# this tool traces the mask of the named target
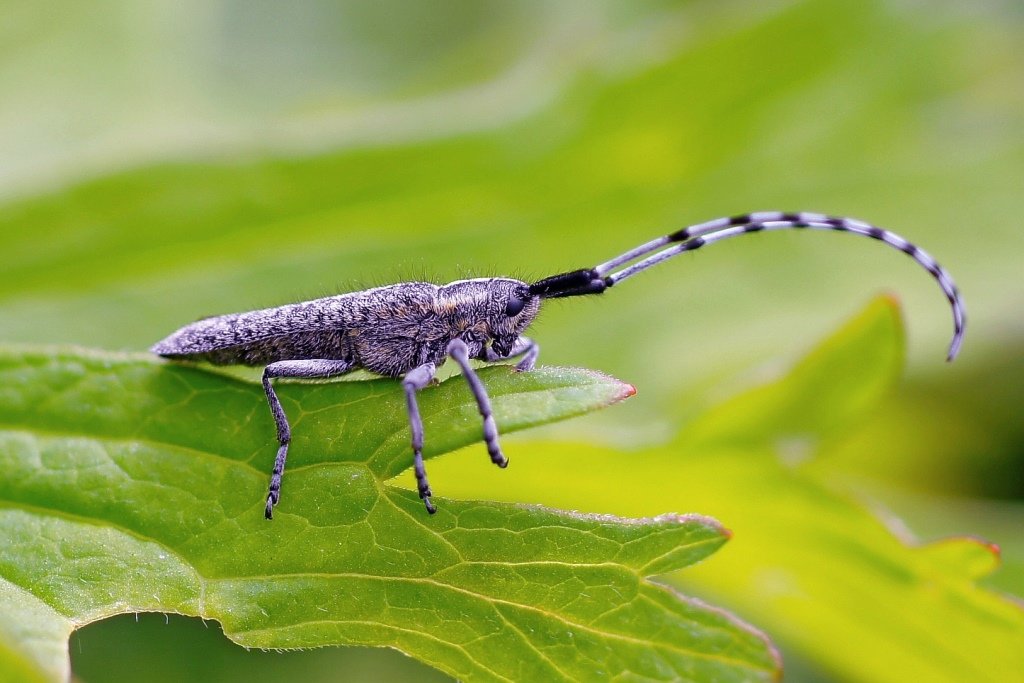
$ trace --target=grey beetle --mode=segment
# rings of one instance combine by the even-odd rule
[[[448,356],[458,364],[473,393],[483,421],[483,438],[492,462],[502,468],[509,464],[502,452],[487,392],[469,363],[471,359],[492,362],[521,357],[515,369],[526,372],[534,367],[540,347],[523,334],[538,314],[542,300],[596,294],[668,258],[731,237],[758,231],[801,228],[848,232],[876,239],[909,255],[936,279],[953,308],[954,332],[947,359],[952,360],[960,350],[966,318],[958,290],[948,272],[926,252],[890,231],[853,219],[806,213],[758,212],[705,222],[659,237],[595,267],[558,274],[530,284],[511,278],[486,278],[456,281],[442,286],[423,282],[407,282],[272,308],[208,318],[183,327],[152,347],[152,352],[169,359],[207,362],[219,365],[264,366],[262,384],[276,424],[278,445],[264,513],[269,520],[278,501],[290,438],[290,426],[270,380],[274,378],[317,379],[335,377],[359,368],[388,377],[402,377],[410,424],[414,467],[419,495],[430,514],[436,512],[422,457],[423,429],[415,393],[427,386]]]

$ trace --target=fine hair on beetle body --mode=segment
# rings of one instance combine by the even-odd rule
[[[813,213],[759,212],[712,220],[684,228],[645,243],[596,266],[566,272],[531,282],[508,277],[469,278],[441,285],[421,281],[403,282],[269,308],[207,318],[183,327],[152,347],[153,353],[175,360],[264,367],[262,385],[276,425],[278,446],[265,506],[265,518],[271,519],[278,501],[292,431],[271,381],[278,378],[328,379],[359,369],[387,377],[401,378],[409,420],[413,461],[418,493],[429,513],[436,512],[422,456],[424,436],[416,395],[434,379],[438,367],[451,358],[459,367],[474,398],[482,420],[482,436],[492,463],[504,468],[509,463],[501,450],[488,394],[470,363],[471,359],[490,363],[519,358],[514,369],[529,372],[536,363],[540,347],[524,334],[548,299],[600,294],[628,278],[677,255],[735,236],[780,229],[810,229],[852,233],[879,241],[909,256],[935,278],[950,304],[955,328],[947,357],[951,361],[960,350],[966,321],[963,304],[953,278],[927,252],[892,232],[858,220]]]

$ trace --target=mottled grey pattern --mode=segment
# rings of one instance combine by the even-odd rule
[[[429,513],[435,512],[422,456],[424,433],[415,394],[428,385],[440,365],[450,356],[459,364],[476,400],[483,423],[483,437],[493,463],[503,467],[507,464],[498,441],[498,433],[487,393],[469,363],[470,358],[493,362],[523,355],[516,370],[532,370],[540,348],[523,333],[536,317],[542,299],[601,294],[613,285],[674,256],[731,237],[767,230],[810,228],[859,234],[881,241],[907,254],[932,274],[946,295],[953,310],[954,334],[948,357],[952,361],[960,348],[967,320],[954,279],[926,252],[894,233],[858,220],[812,213],[759,212],[722,218],[691,226],[645,243],[595,267],[558,274],[528,285],[518,280],[500,277],[458,281],[442,286],[421,282],[409,282],[268,309],[208,318],[182,328],[151,348],[154,353],[173,359],[266,366],[262,382],[276,423],[279,446],[264,513],[269,520],[280,496],[280,488],[290,440],[290,427],[270,380],[279,377],[312,379],[332,377],[360,368],[389,377],[402,377],[410,423],[417,488]]]
[[[239,364],[260,366],[283,360],[324,359],[342,360],[380,375],[397,377],[425,363],[444,364],[448,344],[457,337],[467,344],[471,357],[478,358],[489,344],[500,355],[505,357],[539,310],[540,298],[529,295],[527,285],[517,280],[497,278],[461,281],[442,286],[420,282],[405,283],[284,306],[204,319],[182,328],[153,347],[152,352],[170,358],[210,362],[221,365]],[[517,315],[507,316],[504,312],[512,299],[526,302]]]

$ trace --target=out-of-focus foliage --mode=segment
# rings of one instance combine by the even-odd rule
[[[815,654],[822,665],[846,678],[876,681],[1004,681],[1009,672],[1024,671],[1024,650],[1014,645],[1024,641],[1024,608],[1010,599],[975,583],[998,566],[998,549],[975,538],[954,538],[923,544],[912,538],[882,506],[827,466],[835,446],[873,417],[880,399],[889,392],[902,364],[902,335],[894,303],[881,298],[782,377],[713,406],[670,443],[627,453],[587,444],[525,443],[516,448],[517,467],[509,477],[493,477],[479,471],[466,481],[459,494],[509,500],[538,495],[549,504],[635,515],[690,506],[729,520],[736,538],[727,551],[728,566],[702,566],[678,579],[708,594],[723,595],[773,633],[812,652],[821,646],[823,633],[844,647],[823,647]],[[468,467],[464,457],[434,467],[446,474]]]
[[[861,2],[439,3],[413,10],[404,3],[155,3],[0,2],[0,194],[0,341],[75,342],[110,349],[143,349],[175,327],[197,317],[426,274],[444,280],[470,273],[540,275],[594,263],[684,223],[751,209],[778,208],[848,213],[891,227],[929,249],[956,275],[969,307],[970,325],[963,355],[952,367],[940,362],[949,324],[942,297],[927,276],[878,244],[835,234],[756,235],[683,257],[598,299],[553,304],[533,331],[543,346],[542,362],[599,368],[637,384],[640,396],[614,411],[549,428],[552,440],[579,437],[623,452],[703,430],[708,407],[759,377],[764,360],[792,356],[880,288],[898,291],[909,317],[908,374],[866,420],[830,439],[827,455],[805,463],[817,480],[899,513],[922,538],[973,532],[1000,544],[1005,567],[984,582],[1024,596],[1024,433],[1016,410],[1024,383],[1019,310],[1024,233],[1017,224],[1024,163],[1024,14],[1010,2]],[[706,588],[782,640],[784,653],[850,677],[857,673],[838,660],[825,621],[796,636],[755,606],[759,592]],[[825,399],[803,404],[816,431],[832,413]],[[550,489],[523,490],[516,501],[541,501]],[[617,493],[622,506],[646,499],[642,491]],[[695,497],[681,509],[715,514]],[[825,392],[843,389],[825,376],[814,378]],[[835,585],[833,599],[850,598],[852,587]],[[702,496],[714,500],[718,482],[706,481]],[[709,565],[723,572],[731,547]]]

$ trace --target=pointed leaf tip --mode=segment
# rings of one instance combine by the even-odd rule
[[[711,409],[682,434],[681,438],[690,442],[719,442],[766,443],[775,447],[780,443],[804,441],[840,432],[867,414],[896,381],[903,364],[903,332],[898,301],[893,295],[879,295],[801,358],[784,376],[741,393]]]
[[[1001,562],[1001,551],[998,544],[973,536],[958,536],[941,539],[921,546],[921,551],[934,563],[946,571],[967,579],[976,580],[989,575],[998,568]]]

